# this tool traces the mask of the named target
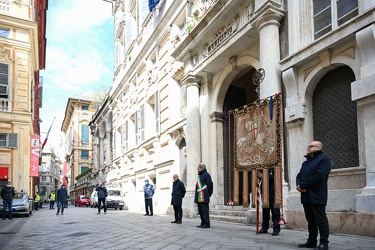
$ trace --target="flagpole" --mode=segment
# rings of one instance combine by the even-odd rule
[[[42,150],[43,150],[45,145],[46,145],[50,132],[56,117],[55,116],[50,127],[48,131],[45,139],[42,145]]]

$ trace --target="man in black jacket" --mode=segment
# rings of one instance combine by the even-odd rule
[[[103,185],[102,183],[99,183],[98,187],[96,187],[97,194],[98,200],[98,213],[96,214],[100,214],[101,210],[101,204],[103,204],[104,212],[105,215],[107,211],[106,199],[107,195],[108,195],[107,190]]]
[[[10,181],[7,181],[5,187],[1,189],[1,197],[3,200],[3,208],[2,219],[5,220],[6,211],[7,205],[9,208],[9,220],[12,220],[12,207],[13,199],[15,195],[15,192],[11,185]]]
[[[303,205],[308,226],[309,236],[307,240],[304,244],[299,244],[298,247],[313,248],[320,250],[328,250],[329,225],[326,213],[326,208],[328,196],[328,185],[327,185],[329,174],[331,170],[331,166],[329,158],[323,154],[322,147],[323,149],[323,144],[319,141],[312,141],[307,147],[307,155],[305,156],[306,160],[302,165],[300,171],[297,175],[296,180],[297,189],[301,194],[301,202]],[[317,243],[318,229],[320,233],[320,243],[318,247],[316,247]]]
[[[198,167],[198,177],[195,189],[195,198],[194,202],[198,204],[198,209],[200,216],[201,220],[201,224],[196,227],[200,228],[210,228],[209,207],[210,198],[213,192],[213,183],[210,175],[207,171],[205,164],[199,162]]]
[[[186,191],[185,186],[183,182],[179,180],[179,176],[176,174],[174,174],[173,177],[174,182],[173,183],[171,205],[173,205],[175,220],[170,223],[182,224],[182,221],[183,212],[182,207],[182,199],[184,198]]]

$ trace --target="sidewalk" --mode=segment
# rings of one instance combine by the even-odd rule
[[[183,218],[183,224],[170,224],[173,219],[173,215],[165,215],[143,216],[143,214],[117,210],[108,210],[106,214],[97,215],[97,209],[82,207],[70,207],[65,210],[64,215],[56,215],[56,211],[45,208],[35,211],[30,218],[16,217],[12,220],[0,220],[0,249],[89,249],[104,248],[108,250],[119,249],[260,249],[299,249],[297,245],[306,241],[307,237],[307,231],[282,229],[279,236],[272,236],[268,234],[255,235],[255,226],[247,226],[239,224],[211,221],[211,228],[207,229],[195,228],[201,221],[196,218]],[[360,250],[371,250],[375,248],[375,238],[349,235],[342,235],[334,234],[329,237],[330,242],[329,246],[331,250]]]

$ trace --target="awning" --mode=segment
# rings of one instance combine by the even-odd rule
[[[0,167],[0,179],[8,179],[9,177],[8,170],[10,169],[7,167]]]

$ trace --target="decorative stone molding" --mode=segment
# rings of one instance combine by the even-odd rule
[[[11,60],[11,56],[10,49],[6,48],[0,44],[0,59],[2,59],[8,62],[9,62],[13,61]]]
[[[232,66],[232,70],[236,69],[237,67],[237,56],[232,56],[229,60],[229,62]]]

